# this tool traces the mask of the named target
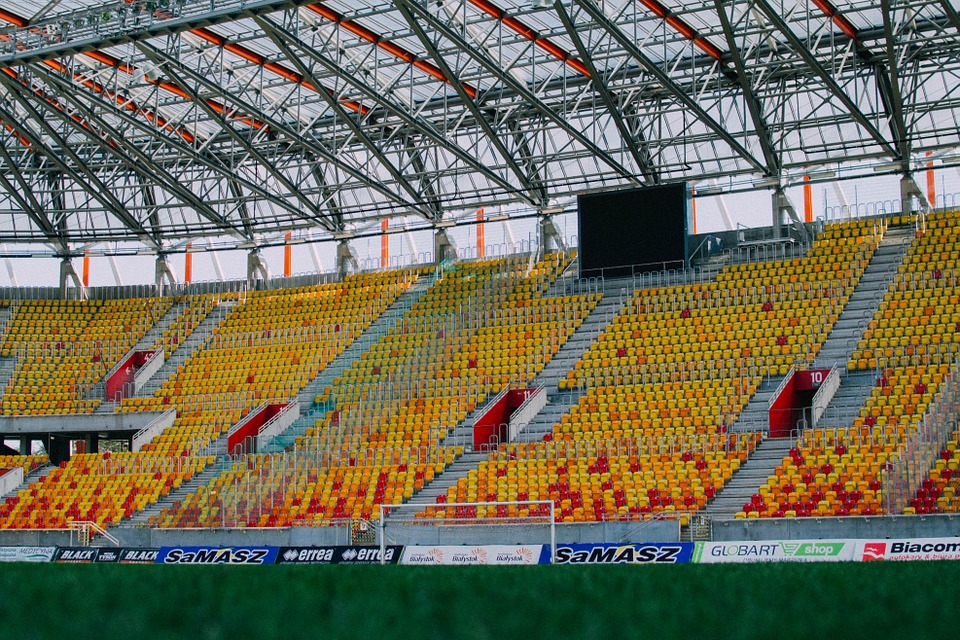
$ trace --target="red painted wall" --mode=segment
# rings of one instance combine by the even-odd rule
[[[114,401],[119,392],[123,398],[127,388],[127,383],[133,384],[136,373],[155,352],[151,350],[135,352],[122,361],[123,364],[105,381],[105,397],[107,401]]]
[[[794,401],[793,397],[796,384],[796,374],[787,383],[773,404],[769,411],[769,431],[771,437],[789,437],[796,421],[794,417]]]
[[[250,414],[249,418],[240,429],[228,436],[228,450],[230,454],[238,453],[237,451],[247,438],[255,438],[266,423],[278,414],[286,405],[280,404],[275,404],[264,407]]]
[[[502,399],[488,407],[484,413],[477,417],[474,429],[474,447],[489,444],[496,437],[498,442],[504,442],[507,438],[506,425],[515,410],[521,406],[535,389],[510,390]]]
[[[794,379],[796,382],[796,391],[813,391],[818,390],[829,373],[828,369],[821,370],[805,370],[795,372]]]

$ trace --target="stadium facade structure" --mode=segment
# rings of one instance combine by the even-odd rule
[[[956,97],[960,21],[950,0],[830,3],[696,2],[670,6],[657,0],[502,4],[491,2],[223,2],[217,6],[185,0],[99,4],[26,1],[0,11],[9,26],[0,31],[1,212],[5,256],[48,255],[63,258],[59,296],[77,298],[58,330],[77,342],[53,338],[39,313],[61,320],[59,304],[44,310],[11,290],[7,327],[23,331],[7,350],[10,377],[3,400],[11,420],[41,413],[50,454],[58,414],[115,412],[118,431],[135,430],[124,414],[175,407],[178,423],[145,446],[151,455],[77,457],[3,508],[11,529],[30,530],[59,508],[63,519],[107,511],[106,494],[120,495],[119,521],[129,523],[170,492],[180,496],[142,525],[226,523],[227,507],[179,488],[195,477],[219,492],[233,482],[232,523],[250,530],[302,522],[300,473],[314,491],[323,472],[337,469],[336,492],[361,487],[348,468],[381,469],[370,491],[408,501],[454,467],[471,465],[472,418],[501,388],[533,383],[545,371],[557,377],[547,393],[588,410],[609,387],[702,384],[720,389],[707,415],[684,425],[683,403],[668,397],[649,441],[616,451],[632,474],[652,472],[656,486],[632,506],[610,478],[600,479],[594,504],[575,507],[568,480],[560,517],[616,513],[632,524],[681,500],[690,512],[705,513],[770,438],[767,429],[736,421],[796,370],[810,369],[827,349],[841,378],[870,377],[885,399],[900,393],[905,402],[881,405],[861,379],[862,404],[850,415],[826,412],[862,439],[795,433],[775,476],[797,472],[817,501],[793,484],[762,477],[741,512],[745,521],[776,501],[780,515],[836,515],[943,511],[951,478],[953,343],[947,332],[956,257],[930,247],[930,238],[952,243],[953,215],[931,208],[913,173],[950,166],[960,139]],[[771,229],[755,238],[731,232],[727,253],[674,272],[636,276],[628,282],[578,282],[568,276],[575,256],[562,252],[550,217],[569,209],[578,192],[688,180],[714,192],[771,189]],[[775,335],[764,324],[710,352],[720,365],[711,376],[682,357],[640,363],[634,346],[604,344],[611,322],[643,322],[631,314],[734,313],[689,292],[715,290],[741,294],[739,313],[775,314],[815,302],[827,308]],[[821,229],[785,196],[789,185],[879,174],[896,175],[899,197],[875,218]],[[447,229],[476,223],[480,206],[539,218],[542,235],[535,253],[453,266]],[[274,484],[270,496],[241,488],[251,477],[225,458],[228,431],[264,403],[287,404],[298,395],[305,422],[243,463]],[[84,255],[151,254],[157,258],[156,283],[179,296],[107,302],[125,292],[85,290],[69,260]],[[380,233],[387,217],[394,231],[435,233],[434,267],[351,276],[350,239]],[[166,258],[192,245],[250,250],[248,281],[190,298],[172,282]],[[322,241],[338,243],[338,273],[271,284],[258,252],[267,246]],[[178,352],[156,385],[126,390],[115,408],[106,395],[106,373],[144,346]],[[650,450],[720,474],[713,492],[663,482],[640,461]],[[276,346],[306,348],[283,363],[263,358],[270,388],[238,389],[264,380],[250,371],[212,391],[203,380],[231,359],[255,370],[250,352],[276,355]],[[419,355],[396,371],[363,369],[398,330],[418,337]],[[518,440],[497,448],[509,479],[522,459],[559,459],[552,424],[525,451]],[[521,332],[540,353],[513,344],[512,360],[486,362],[492,337],[513,341],[522,323],[551,324]],[[882,478],[828,478],[840,461],[869,476],[880,447],[884,474],[897,473],[897,491]],[[588,476],[610,474],[611,454],[587,449],[562,451],[564,461],[583,456]],[[77,368],[65,397],[48,398],[56,378],[48,365],[65,361]],[[904,343],[903,311],[930,317],[918,344]],[[589,337],[559,376],[548,364],[577,335]],[[59,498],[85,488],[81,477],[123,480],[75,502]],[[592,355],[609,347],[634,363],[606,379],[612,364]],[[879,417],[905,416],[906,432],[875,434]],[[430,419],[388,434],[387,424],[418,412]],[[352,302],[336,308],[311,301],[331,289]],[[856,292],[865,292],[852,325],[840,325]],[[367,488],[330,508],[346,518]],[[811,454],[828,458],[818,470],[802,468]],[[856,446],[870,449],[871,463],[846,452]],[[706,519],[683,517],[687,536]],[[66,475],[65,495],[44,493]],[[850,332],[839,345],[829,343],[837,326]],[[909,467],[894,471],[889,445]],[[429,415],[427,399],[449,413]],[[578,333],[592,320],[599,333]],[[304,304],[317,316],[297,315]]]

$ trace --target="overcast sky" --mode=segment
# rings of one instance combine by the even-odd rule
[[[842,198],[851,206],[887,201],[896,201],[900,195],[896,177],[886,176],[813,186],[813,209],[815,218],[834,216]],[[59,275],[59,260],[51,258],[16,258],[4,260],[0,270],[0,287],[15,284],[10,274],[12,269],[18,286],[56,286]],[[772,218],[770,189],[724,196],[722,200],[734,224],[750,227],[770,226]],[[536,240],[536,226],[534,218],[508,223],[486,223],[485,228],[485,244],[494,247],[511,241],[526,243]],[[124,256],[116,259],[120,279],[124,285],[154,283],[155,260],[154,256]],[[432,253],[432,235],[428,230],[411,234],[393,234],[389,236],[391,263],[408,264],[411,253],[410,240],[418,253]],[[702,233],[726,229],[719,198],[714,195],[697,198],[697,232]],[[216,251],[224,279],[230,280],[246,278],[246,251]],[[381,251],[380,237],[354,239],[350,242],[363,267],[372,266],[379,260]],[[118,284],[108,258],[93,256],[90,260],[90,286],[110,286]],[[938,198],[948,193],[948,204],[953,202],[951,195],[957,194],[960,204],[960,168],[946,168],[936,172]],[[220,280],[211,252],[193,254],[193,281]],[[307,244],[292,247],[292,272],[311,273],[318,271],[313,251]],[[335,270],[335,242],[314,243],[322,272]],[[272,247],[263,249],[262,254],[272,276],[283,274],[283,247]],[[459,248],[474,251],[476,244],[476,226],[454,228],[452,235]],[[557,216],[557,224],[567,238],[575,244],[577,229],[576,214]],[[184,280],[185,254],[174,254],[168,260],[178,282]],[[802,216],[803,196],[801,187],[790,187],[787,192]],[[74,259],[74,266],[79,275],[82,269],[82,259]],[[925,175],[917,173],[921,188],[926,189]],[[487,209],[488,216],[497,214]]]

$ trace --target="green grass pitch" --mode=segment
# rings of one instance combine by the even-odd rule
[[[116,565],[0,565],[0,601],[4,615],[0,627],[3,638],[357,638],[598,638],[872,638],[956,638],[955,612],[960,604],[960,562],[647,566],[542,567],[432,567],[368,566],[176,567]]]

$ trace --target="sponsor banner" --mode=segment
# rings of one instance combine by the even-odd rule
[[[379,546],[331,546],[327,547],[281,547],[277,555],[276,564],[322,564],[326,565],[359,564],[381,564],[381,551]],[[403,546],[386,546],[383,558],[383,564],[397,564],[401,557]]]
[[[627,544],[600,543],[596,544],[574,544],[557,546],[555,564],[683,564],[691,562],[695,547],[694,543],[635,543]]]
[[[119,563],[124,564],[155,564],[159,551],[158,549],[128,549],[120,549]]]
[[[63,563],[91,563],[96,562],[101,548],[79,547],[58,547],[54,556],[54,562]]]
[[[122,550],[118,548],[100,548],[96,558],[94,562],[101,563],[118,563],[120,556]]]
[[[189,565],[216,565],[220,564],[235,565],[263,565],[274,564],[277,556],[278,547],[223,547],[201,546],[177,546],[175,547],[161,547],[156,557],[156,563],[160,564]]]
[[[0,547],[0,562],[51,562],[56,552],[56,547]]]
[[[549,563],[549,545],[489,545],[487,546],[408,546],[404,548],[401,563],[405,565],[529,565]]]
[[[762,562],[834,562],[855,560],[857,543],[850,540],[814,540],[810,541],[761,541],[739,542],[699,542],[694,553],[693,562],[700,563],[739,563]]]
[[[885,540],[881,541],[862,541],[858,542],[857,559],[863,561],[889,560],[894,561],[929,560],[960,560],[960,538],[921,538],[919,539]]]

